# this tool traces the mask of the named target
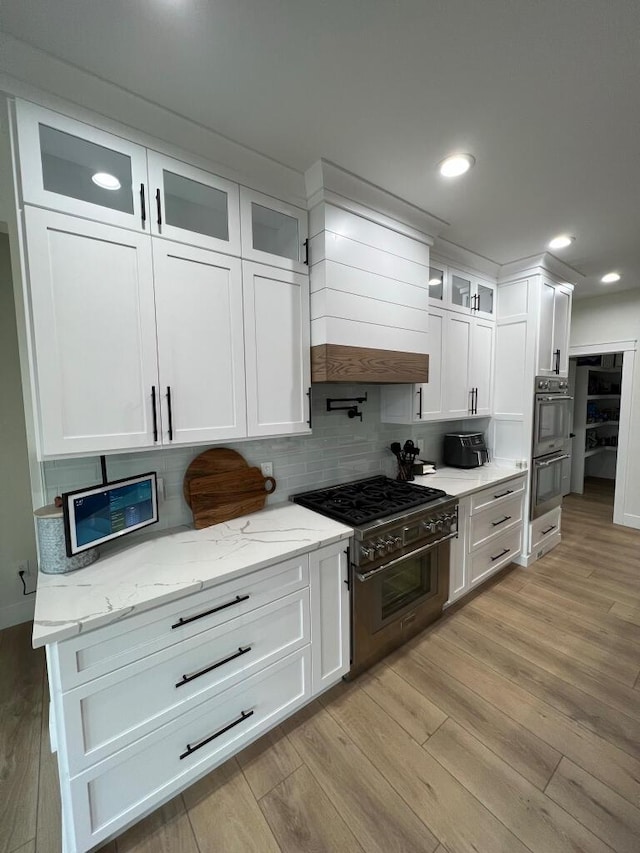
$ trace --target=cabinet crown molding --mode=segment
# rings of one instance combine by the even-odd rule
[[[500,283],[525,275],[549,275],[560,282],[573,288],[580,280],[584,278],[584,274],[547,252],[508,262],[500,267],[498,277]]]

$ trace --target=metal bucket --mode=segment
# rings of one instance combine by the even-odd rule
[[[87,566],[98,560],[99,552],[97,548],[93,548],[71,557],[67,557],[62,509],[51,504],[34,511],[36,522],[39,557],[39,567],[42,572],[49,574],[67,573]]]

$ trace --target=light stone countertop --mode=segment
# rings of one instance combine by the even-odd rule
[[[108,624],[134,613],[143,611],[213,586],[219,583],[336,542],[348,539],[352,533],[352,528],[289,502],[201,530],[182,527],[133,539],[124,538],[117,545],[103,546],[100,558],[92,565],[67,574],[38,574],[32,643],[34,648],[65,639]]]
[[[499,466],[494,463],[489,463],[473,469],[463,469],[451,467],[438,468],[435,474],[416,476],[414,482],[419,485],[441,489],[451,495],[458,497],[463,497],[486,487],[496,485],[519,475],[527,474],[527,469],[513,467]]]

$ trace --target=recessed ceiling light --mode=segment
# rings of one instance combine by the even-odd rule
[[[439,164],[439,170],[441,174],[446,177],[454,177],[459,176],[467,172],[475,163],[475,158],[469,154],[457,154],[448,157]]]
[[[121,184],[117,177],[111,174],[103,172],[99,172],[92,175],[92,181],[98,186],[104,189],[115,191],[121,188]]]
[[[621,277],[620,274],[613,272],[606,274],[600,279],[604,283],[613,283],[619,281]]]
[[[440,277],[433,277],[429,279],[428,283],[433,286],[438,285],[442,283],[442,278]]]
[[[553,238],[548,244],[549,249],[562,249],[568,247],[575,239],[575,237],[567,235],[559,235]]]

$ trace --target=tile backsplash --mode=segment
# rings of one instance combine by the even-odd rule
[[[411,439],[421,448],[420,458],[442,462],[442,436],[447,432],[461,430],[486,431],[490,419],[438,422],[401,426],[380,423],[380,386],[360,385],[315,385],[313,391],[313,431],[311,435],[256,439],[220,443],[241,453],[250,465],[272,462],[277,491],[267,499],[270,506],[285,501],[293,493],[377,474],[396,476],[396,461],[389,449],[390,442]],[[191,513],[182,495],[182,483],[185,471],[192,459],[204,450],[205,446],[189,446],[107,456],[108,479],[116,479],[155,470],[164,483],[164,499],[159,507],[159,527],[168,528],[191,522]],[[99,457],[86,457],[42,463],[48,503],[58,494],[99,483],[101,478]],[[326,412],[326,397],[362,397],[366,390],[369,399],[360,406],[364,419],[348,419],[346,411]]]

